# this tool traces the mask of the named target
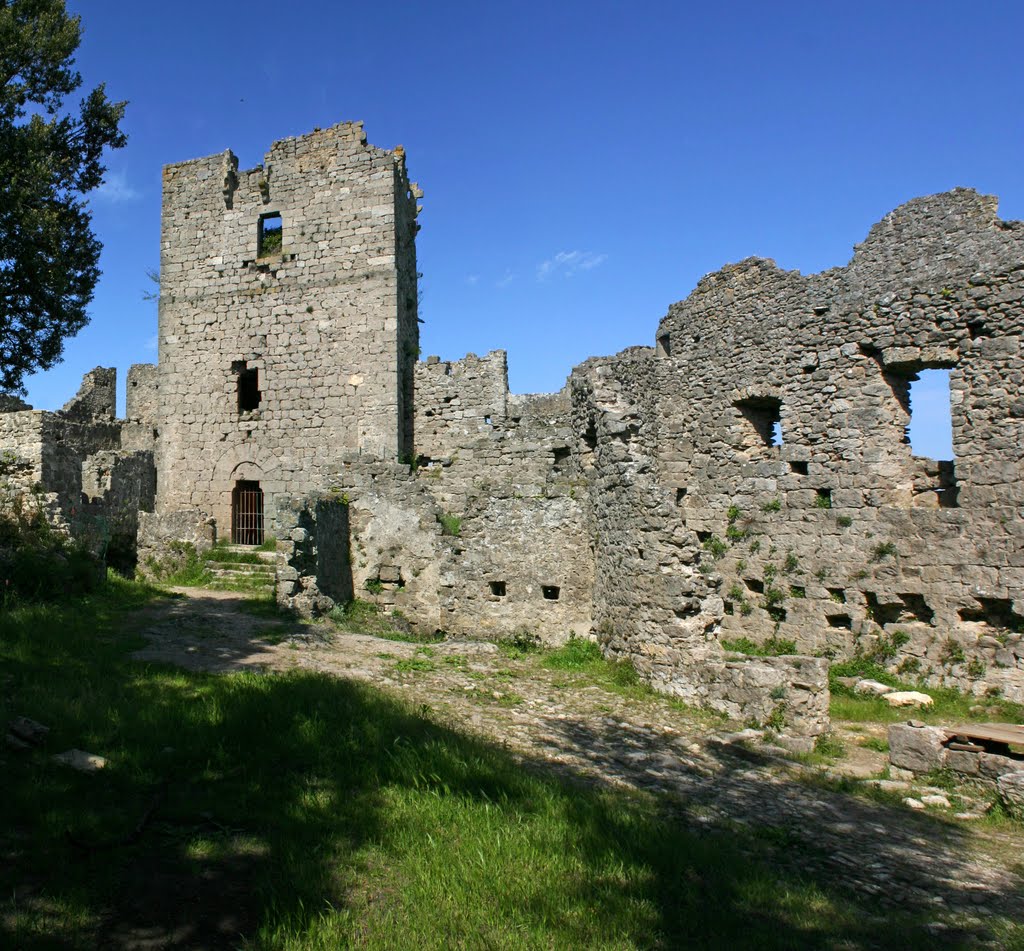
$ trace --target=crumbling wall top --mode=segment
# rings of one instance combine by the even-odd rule
[[[84,375],[78,394],[64,405],[61,411],[66,417],[77,420],[91,420],[99,418],[114,419],[116,415],[116,368],[97,367]]]

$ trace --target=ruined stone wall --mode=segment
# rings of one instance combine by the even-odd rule
[[[116,369],[99,367],[85,374],[78,393],[62,407],[60,413],[64,418],[82,421],[90,421],[98,419],[106,419],[113,420],[116,416]]]
[[[306,613],[321,613],[328,608],[321,595],[340,600],[322,586],[311,568],[314,548],[320,561],[337,561],[346,580],[342,588],[352,596],[405,616],[414,629],[430,634],[442,629],[440,604],[443,599],[453,551],[452,540],[444,534],[434,499],[409,466],[350,453],[341,455],[332,468],[323,492],[290,501],[282,511],[278,553],[284,551],[288,563],[278,568],[278,600],[295,606]],[[343,549],[333,540],[333,554],[326,556],[321,551],[323,524],[315,509],[326,501],[333,501],[344,507],[344,530]]]
[[[2,468],[2,485],[4,492],[10,495],[21,495],[31,492],[33,487],[42,481],[42,469],[44,412],[25,410],[0,413],[0,464]]]
[[[509,395],[505,351],[495,351],[482,357],[471,354],[459,361],[441,362],[434,358],[417,365],[416,445],[419,465],[416,476],[435,501],[452,544],[452,561],[443,581],[440,627],[451,632],[498,638],[527,630],[549,643],[561,643],[571,635],[590,636],[593,571],[581,475],[572,458],[572,434],[568,393],[537,395]]]
[[[351,601],[354,595],[350,553],[349,502],[334,493],[326,495],[310,495],[297,499],[283,499],[280,505],[282,531],[277,543],[276,597],[279,604],[308,618],[328,614],[334,607]]]
[[[402,149],[387,151],[368,146],[361,124],[344,124],[273,144],[262,167],[240,173],[231,152],[165,167],[161,251],[158,444],[158,507],[162,512],[189,508],[213,513],[223,535],[229,529],[231,490],[238,480],[258,481],[265,494],[264,508],[272,527],[277,494],[301,494],[324,484],[326,468],[341,449],[358,449],[377,457],[393,458],[408,450],[414,364],[418,347],[415,249],[416,186],[408,181]],[[275,216],[281,216],[280,243],[268,244]]]
[[[666,446],[660,399],[665,383],[665,365],[650,348],[633,348],[614,358],[592,359],[575,369],[571,381],[574,429],[581,437],[577,448],[580,467],[586,479],[594,563],[593,608],[598,640],[610,657],[630,660],[641,675],[657,689],[746,722],[769,725],[792,737],[813,738],[826,730],[828,721],[827,665],[811,657],[754,658],[724,651],[718,638],[723,610],[716,577],[708,570],[699,536],[685,523],[680,505],[685,496],[661,481],[659,459],[686,453],[686,447]]]
[[[128,570],[134,565],[139,511],[153,509],[156,474],[151,451],[122,448],[125,422],[115,420],[116,371],[99,367],[85,375],[79,392],[60,412],[32,411],[0,413],[0,469],[4,470],[0,490],[5,498],[32,496],[43,508],[51,523],[72,535],[99,555],[106,554],[119,569]]]
[[[705,277],[688,299],[672,307],[658,330],[658,401],[663,436],[655,463],[662,484],[680,499],[679,519],[699,534],[712,558],[724,600],[721,637],[795,640],[798,650],[846,657],[858,650],[881,657],[906,675],[983,692],[994,688],[1015,699],[1024,698],[1024,527],[1019,517],[1024,481],[1021,338],[1024,326],[1024,224],[998,220],[995,199],[962,190],[909,202],[874,227],[848,267],[805,277],[761,260],[746,261]],[[909,382],[925,368],[950,368],[955,461],[913,458],[907,436]],[[782,445],[772,445],[771,429],[781,424]]]

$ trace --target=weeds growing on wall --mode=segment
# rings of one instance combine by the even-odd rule
[[[438,516],[438,521],[441,525],[442,535],[453,537],[457,537],[461,535],[462,518],[450,513],[443,513]]]
[[[759,645],[746,637],[742,637],[734,639],[720,639],[723,650],[755,656],[789,656],[797,653],[795,641],[783,638],[771,637]]]
[[[170,586],[199,587],[211,584],[215,579],[206,561],[200,557],[194,545],[183,541],[174,541],[168,545],[167,555],[159,559],[152,557],[146,560],[146,567],[151,577],[156,581]]]
[[[52,526],[47,517],[41,496],[37,492],[27,495],[12,492],[0,495],[0,608],[6,608],[20,601],[44,601],[84,594],[95,589],[100,582],[104,572],[103,564],[86,547]]]

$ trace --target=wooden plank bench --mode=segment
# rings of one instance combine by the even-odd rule
[[[976,752],[986,752],[1009,756],[1013,751],[1010,747],[1017,747],[1024,752],[1024,726],[1003,723],[993,724],[974,724],[945,728],[950,741],[946,745],[952,749],[960,749]]]

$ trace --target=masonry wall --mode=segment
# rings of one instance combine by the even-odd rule
[[[153,509],[156,475],[151,451],[123,447],[125,422],[115,420],[116,372],[110,368],[97,368],[86,374],[77,395],[58,412],[26,410],[0,413],[0,452],[4,474],[0,492],[4,497],[35,495],[54,525],[65,530],[99,554],[107,554],[116,567],[128,571],[134,564],[139,512]]]
[[[848,267],[806,277],[751,259],[705,277],[688,299],[672,307],[658,330],[657,384],[661,437],[655,465],[662,485],[679,499],[678,520],[699,534],[723,601],[722,638],[793,639],[800,651],[846,657],[859,651],[881,658],[908,676],[1024,699],[1024,530],[1019,515],[1024,483],[1021,335],[1024,324],[1024,224],[998,220],[995,199],[960,190],[907,203],[874,227]],[[950,368],[955,461],[913,458],[907,435],[909,382],[924,368]],[[782,446],[770,445],[771,420],[781,422]]]
[[[593,564],[586,517],[584,481],[572,454],[574,442],[568,392],[540,395],[513,395],[508,392],[506,353],[496,350],[482,357],[471,354],[459,361],[428,360],[417,365],[416,443],[418,459],[417,479],[431,494],[443,519],[458,532],[451,536],[452,556],[444,574],[440,602],[442,628],[456,633],[496,638],[527,631],[550,643],[560,643],[573,635],[590,636]]]
[[[326,468],[340,450],[351,449],[390,459],[410,451],[413,367],[417,351],[415,236],[418,188],[408,180],[402,150],[388,151],[369,146],[360,124],[344,124],[274,143],[262,167],[240,172],[231,152],[165,167],[162,230],[157,438],[159,512],[189,510],[213,513],[222,537],[230,531],[230,493],[237,480],[259,481],[269,524],[273,526],[276,496],[313,490],[324,483]],[[241,408],[238,397],[242,376],[255,371],[259,400],[254,409]],[[276,214],[282,222],[280,246],[268,251],[260,237]]]

